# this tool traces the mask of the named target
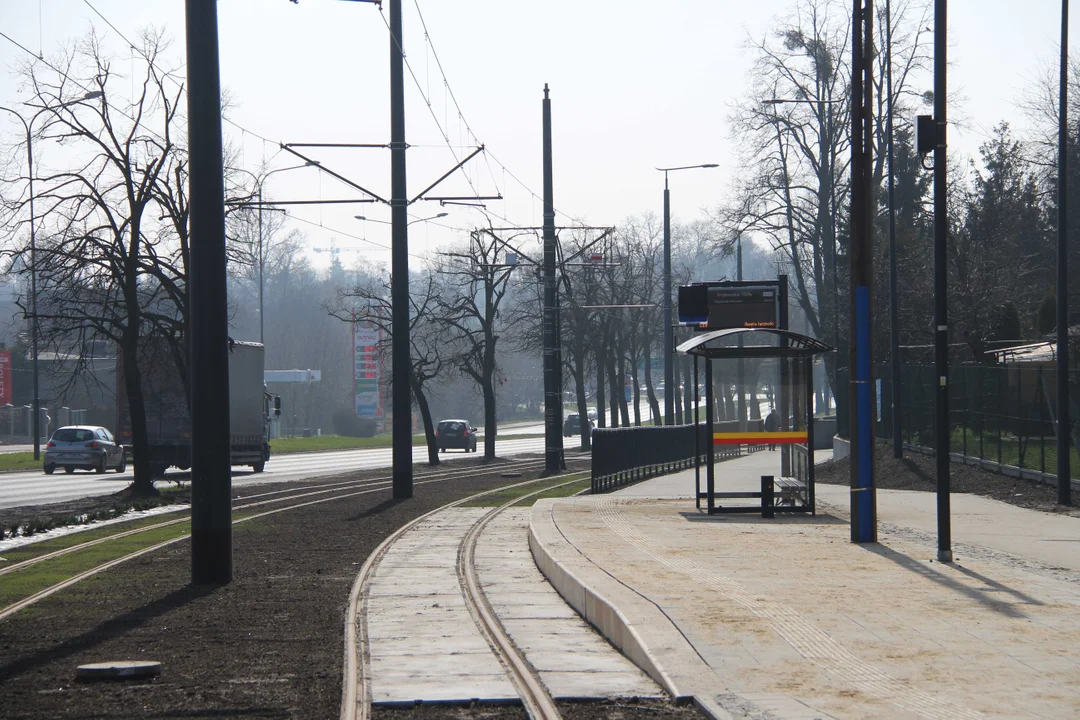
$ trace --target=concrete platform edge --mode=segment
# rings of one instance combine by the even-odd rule
[[[733,716],[722,709],[708,693],[686,692],[691,689],[683,686],[667,671],[651,648],[667,648],[672,651],[685,650],[681,654],[684,659],[690,655],[697,678],[715,676],[668,618],[650,602],[593,566],[589,560],[567,541],[555,523],[552,510],[555,500],[543,499],[534,504],[531,512],[528,537],[530,550],[538,568],[561,596],[591,625],[675,699],[679,701],[691,699],[698,710],[713,720],[732,720]],[[616,601],[633,608],[641,630],[620,611]],[[588,574],[593,585],[588,584],[581,579]]]

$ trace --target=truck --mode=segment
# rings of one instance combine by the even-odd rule
[[[280,415],[280,397],[267,392],[264,380],[264,346],[259,343],[229,340],[229,404],[232,465],[250,465],[256,473],[262,473],[270,456],[269,430],[272,419]],[[170,466],[187,471],[191,466],[191,423],[188,400],[177,370],[164,348],[152,344],[140,357],[140,370],[146,411],[149,452],[148,462],[153,476],[160,477]],[[118,417],[116,437],[120,443],[130,447],[132,440],[131,425],[123,375],[123,358],[121,353],[117,363]],[[141,458],[133,457],[135,463],[143,462]]]

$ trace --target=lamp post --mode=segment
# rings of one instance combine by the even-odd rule
[[[32,144],[32,126],[37,117],[48,111],[61,109],[85,100],[95,99],[103,96],[103,91],[90,91],[78,98],[62,104],[55,108],[43,108],[33,115],[28,121],[14,109],[0,106],[0,110],[5,110],[18,118],[23,125],[25,132],[27,148],[29,210],[30,214],[30,274],[31,278],[30,299],[33,394],[32,409],[34,461],[40,460],[40,412],[39,379],[38,334],[36,271],[36,241],[33,178],[34,178]]]
[[[312,161],[306,164],[274,169],[264,174],[261,178],[250,171],[240,168],[234,169],[251,175],[256,183],[258,202],[258,241],[257,252],[258,276],[259,332],[259,343],[265,345],[264,332],[264,263],[265,259],[264,250],[263,225],[263,184],[272,174],[289,170],[298,169],[315,165]]]
[[[668,182],[668,172],[691,169],[711,169],[719,166],[711,163],[697,165],[662,168],[655,168],[664,173],[665,183],[663,200],[664,214],[663,218],[664,230],[663,250],[664,254],[663,275],[664,356],[665,380],[665,390],[664,394],[665,408],[664,425],[674,424],[674,396],[675,390],[673,359],[673,335],[671,289],[671,249],[670,226],[670,196]]]
[[[1069,327],[1068,296],[1068,249],[1066,229],[1067,209],[1067,165],[1068,151],[1067,144],[1068,58],[1068,0],[1062,0],[1059,96],[1058,191],[1057,296],[1057,336],[1056,340],[1058,425],[1057,430],[1057,502],[1063,505],[1071,505],[1071,485],[1070,450],[1071,443],[1070,394],[1068,331]]]

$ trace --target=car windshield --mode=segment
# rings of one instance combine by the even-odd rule
[[[77,428],[62,428],[57,430],[53,437],[53,441],[68,442],[85,442],[94,439],[94,435],[93,430]]]
[[[464,427],[463,423],[458,422],[454,421],[445,421],[439,424],[441,428],[446,431],[461,431]]]
[[[579,414],[569,414],[567,417],[567,421],[572,422],[577,422],[579,418]]]

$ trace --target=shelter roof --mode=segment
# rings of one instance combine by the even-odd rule
[[[731,328],[702,333],[680,344],[676,349],[680,353],[715,359],[786,357],[804,358],[831,351],[832,347],[814,338],[792,331],[770,328]],[[738,343],[739,339],[744,340],[741,347]]]

